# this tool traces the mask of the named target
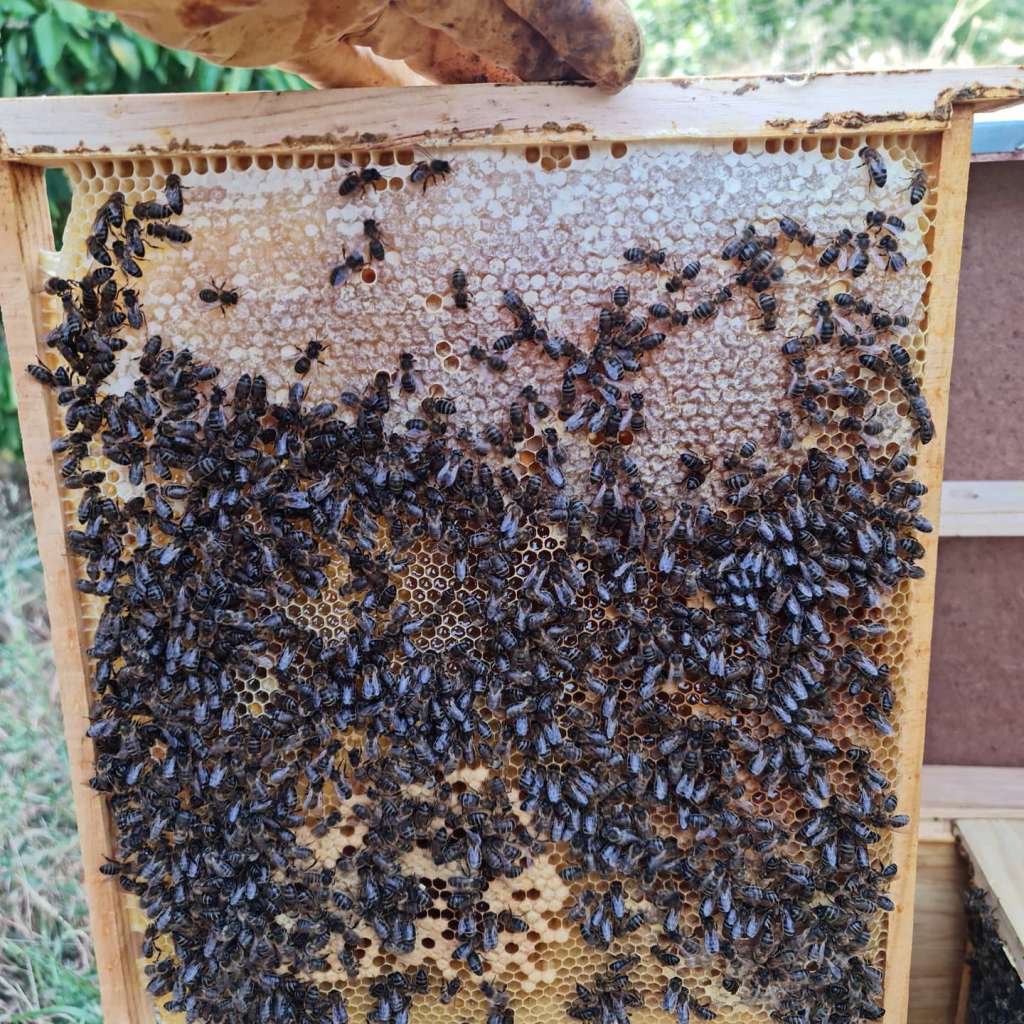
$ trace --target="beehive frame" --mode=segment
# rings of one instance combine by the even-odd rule
[[[933,229],[925,389],[940,441],[920,452],[916,473],[931,489],[923,510],[937,523],[960,248],[973,111],[1019,100],[1024,93],[1024,77],[1016,68],[793,78],[692,80],[637,84],[615,98],[584,87],[547,86],[430,88],[404,91],[358,90],[305,94],[6,101],[0,105],[0,290],[12,363],[18,368],[35,359],[45,322],[40,254],[53,248],[42,168],[98,161],[193,158],[215,161],[431,146],[561,147],[671,140],[773,140],[774,147],[811,139],[898,135],[932,147],[938,200]],[[45,575],[105,1019],[138,1022],[152,1019],[152,1009],[140,983],[131,928],[121,891],[101,878],[97,868],[114,853],[107,805],[87,786],[93,764],[92,743],[83,736],[89,705],[86,644],[72,561],[65,549],[60,484],[49,445],[54,413],[46,394],[16,372],[23,437]],[[923,563],[929,578],[911,591],[910,620],[897,786],[901,808],[916,812],[923,739],[936,543],[934,534]],[[905,1018],[916,836],[916,824],[895,837],[894,858],[902,867],[893,895],[898,905],[888,925],[886,1008],[890,1020]]]

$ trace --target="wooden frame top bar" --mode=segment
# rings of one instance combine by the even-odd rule
[[[588,85],[533,84],[512,86],[491,84],[311,91],[27,98],[0,101],[0,159],[52,166],[74,159],[256,152],[397,148],[422,144],[457,145],[672,138],[704,139],[936,131],[947,127],[954,105],[968,104],[975,110],[990,110],[1024,101],[1024,66],[747,77],[721,77],[639,81],[614,96]]]

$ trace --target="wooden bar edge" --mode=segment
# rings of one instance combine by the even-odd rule
[[[344,89],[282,93],[155,94],[132,96],[49,97],[0,100],[0,158],[55,166],[68,160],[259,152],[330,152],[411,147],[418,145],[502,145],[649,139],[716,139],[933,132],[946,128],[956,105],[990,109],[1024,100],[1024,68],[1012,66],[640,81],[613,95],[591,86],[554,84],[429,86],[385,89]],[[858,109],[850,111],[851,95],[857,96]]]
[[[910,589],[909,610],[911,633],[907,648],[901,726],[903,737],[895,772],[899,809],[911,816],[910,825],[895,834],[892,857],[901,867],[891,894],[898,908],[890,923],[887,948],[884,1005],[889,1018],[902,1022],[907,1017],[913,922],[912,911],[916,878],[916,851],[934,600],[938,537],[932,534],[922,563],[928,578]],[[956,314],[957,290],[972,139],[973,114],[969,107],[957,106],[947,130],[942,135],[937,189],[944,195],[935,221],[928,337],[929,356],[922,386],[933,416],[938,441],[919,450],[916,475],[933,489],[926,497],[924,512],[934,523],[939,521],[942,473]]]
[[[942,489],[942,514],[939,526],[940,537],[1013,537],[1024,536],[1024,480],[945,480]]]
[[[84,735],[88,725],[90,691],[74,568],[66,550],[58,478],[49,442],[49,396],[23,369],[35,359],[41,326],[34,275],[40,252],[54,248],[43,168],[0,162],[0,294],[3,298],[4,325],[13,372],[25,459],[31,487],[31,501],[43,569],[72,786],[83,863],[84,885],[93,936],[104,1020],[110,1024],[145,1021],[150,1015],[140,1004],[142,998],[122,892],[115,879],[102,876],[98,869],[112,853],[111,823],[104,799],[89,786],[94,760],[92,742]]]

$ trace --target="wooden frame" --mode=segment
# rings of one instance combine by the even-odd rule
[[[972,114],[970,108],[956,107],[941,146],[937,188],[945,195],[936,217],[931,303],[929,317],[929,357],[922,385],[934,414],[937,435],[944,443],[955,327],[957,290],[971,146]],[[907,730],[896,769],[899,804],[914,813],[920,806],[920,778],[923,759],[931,633],[934,605],[934,580],[938,550],[937,540],[931,541],[922,564],[928,575],[928,584],[911,590],[909,610],[911,629],[907,647],[908,666],[905,682],[903,729]],[[892,893],[898,909],[890,928],[889,947],[895,954],[895,963],[887,959],[884,1006],[896,1020],[904,1020],[908,1010],[910,956],[913,923],[912,908],[916,877],[917,815],[908,827],[895,835],[894,860],[902,866]],[[918,476],[939,494],[929,495],[931,508],[925,513],[938,519],[944,448],[932,445],[919,451]]]
[[[963,892],[969,881],[968,863],[963,854],[970,853],[969,837],[977,824],[985,835],[993,825],[1024,829],[1024,768],[926,765],[923,770],[914,925],[914,942],[910,979],[909,1024],[959,1024],[969,972],[963,964],[967,944]]]
[[[1024,826],[1024,768],[924,765],[923,773],[914,915],[914,941],[910,974],[909,1024],[953,1024],[960,1021],[959,1001],[965,993],[963,964],[967,939],[963,893],[968,881],[968,866],[957,843],[957,834],[977,821],[987,824],[993,819]]]
[[[940,439],[944,437],[973,110],[992,108],[1024,99],[1024,70],[1011,68],[642,82],[613,97],[583,86],[477,86],[282,94],[108,97],[0,101],[0,289],[12,362],[18,369],[35,359],[41,329],[39,252],[53,248],[42,169],[78,160],[152,157],[199,152],[231,155],[273,151],[310,152],[438,144],[455,145],[790,136],[929,133],[939,152],[937,188],[942,197],[935,222],[927,372],[923,385]],[[127,915],[116,884],[99,876],[98,867],[113,850],[106,804],[86,784],[92,772],[92,743],[84,737],[88,706],[88,675],[71,561],[64,543],[57,474],[50,448],[51,400],[20,371],[15,376],[36,523],[44,567],[105,1019],[116,1023],[152,1020],[152,1009],[139,984]],[[923,565],[929,577],[912,591],[903,745],[896,773],[900,805],[913,813],[918,809],[937,543],[933,534]],[[898,907],[890,922],[885,1001],[890,1020],[906,1019],[917,821],[895,838],[896,859],[905,864],[892,893]],[[923,512],[937,520],[943,454],[941,441],[922,450],[918,475],[931,487]]]
[[[93,742],[85,736],[90,700],[86,654],[74,568],[66,548],[58,476],[50,445],[52,399],[40,388],[27,386],[24,372],[15,372],[18,412],[49,611],[54,658],[59,684],[74,803],[83,863],[85,889],[100,978],[102,1007],[105,1021],[151,1021],[152,1011],[138,980],[123,894],[99,874],[99,868],[113,852],[112,823],[103,796],[88,786],[94,763]],[[3,298],[4,328],[13,365],[19,369],[35,358],[37,339],[42,330],[40,311],[35,293],[39,252],[54,247],[43,169],[0,161],[0,294]]]
[[[973,882],[990,893],[993,908],[1007,955],[1019,975],[1024,979],[1024,867],[1021,862],[1020,853],[1024,840],[1024,819],[986,818],[958,819],[953,830],[971,864]]]
[[[581,142],[600,139],[717,138],[935,132],[949,128],[954,105],[975,110],[997,109],[1024,99],[1024,68],[953,69],[680,79],[640,82],[612,97],[592,87],[552,85],[473,85],[401,89],[358,89],[315,92],[41,98],[0,101],[0,158],[47,165],[88,156],[107,158],[218,152],[331,151],[348,148],[392,148],[412,143],[453,145],[481,143]]]
[[[940,522],[940,537],[1024,537],[1024,480],[1008,480],[948,481],[943,482],[942,515]]]

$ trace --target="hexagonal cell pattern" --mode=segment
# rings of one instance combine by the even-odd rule
[[[553,337],[592,331],[616,286],[629,288],[629,309],[641,314],[656,302],[693,310],[727,284],[735,293],[711,319],[661,327],[667,336],[641,371],[646,429],[619,434],[649,494],[671,503],[681,494],[680,450],[716,456],[751,438],[773,470],[790,458],[775,445],[781,396],[794,385],[792,365],[779,349],[786,337],[812,337],[822,329],[813,304],[844,292],[870,296],[875,308],[906,316],[907,326],[881,335],[880,348],[898,339],[919,378],[924,369],[934,197],[914,207],[899,183],[917,167],[934,172],[932,145],[922,138],[852,136],[839,139],[738,140],[716,143],[620,143],[466,148],[449,155],[455,172],[422,188],[407,179],[412,151],[85,161],[68,166],[75,198],[61,257],[48,258],[47,270],[72,278],[86,270],[79,254],[98,208],[117,189],[129,204],[156,198],[172,170],[183,177],[191,245],[150,247],[138,289],[150,331],[218,366],[226,386],[243,373],[263,373],[275,401],[285,401],[293,365],[309,338],[323,339],[327,347],[306,378],[314,401],[359,388],[382,369],[395,374],[398,351],[413,353],[419,391],[392,411],[398,421],[419,415],[423,393],[456,400],[461,424],[477,439],[492,425],[507,428],[510,406],[527,383],[553,411],[559,406],[562,371],[537,345],[516,344],[502,354],[509,368],[497,373],[476,355],[514,327],[501,293],[515,288]],[[602,970],[610,957],[583,943],[568,915],[585,885],[559,876],[568,859],[556,851],[538,858],[516,879],[491,883],[486,903],[521,915],[527,927],[521,934],[506,933],[487,959],[487,975],[508,986],[519,1024],[556,1024],[575,995],[575,984]],[[423,966],[435,981],[460,976],[467,982],[445,1009],[431,997],[413,1003],[412,1020],[484,1021],[488,1002],[453,955],[458,939],[430,851],[416,850],[407,859],[431,895],[416,951],[405,958],[382,954],[363,925],[359,953],[364,975]],[[678,972],[695,999],[708,998],[723,1021],[768,1023],[771,1003],[723,988],[723,967],[700,953],[669,969],[647,954],[657,930],[647,922],[613,951],[643,955],[632,977],[646,1004],[632,1014],[637,1024],[667,1019],[658,1007],[665,978]],[[871,750],[881,771],[891,778],[902,739],[901,680],[910,633],[905,582],[865,617],[890,626],[873,653],[889,664],[896,699],[891,736],[880,737],[861,717],[858,697],[838,697],[830,735]],[[435,615],[427,641],[434,650],[480,641],[479,629],[464,612],[472,587],[448,602],[454,580],[452,560],[433,546],[413,546],[398,595],[417,615]],[[817,233],[814,247],[784,240],[774,256],[786,275],[775,291],[777,328],[768,331],[750,293],[735,286],[736,264],[719,256],[749,223],[760,232],[776,231],[779,217],[790,217]],[[876,207],[900,218],[899,247],[909,267],[893,274],[875,257],[855,278],[850,266],[853,244],[828,267],[817,257],[844,228],[864,232],[866,212]],[[352,801],[312,810],[297,839],[323,864],[352,857],[366,832]],[[847,359],[847,382],[865,389],[884,429],[869,442],[890,456],[912,444],[906,399],[891,380]],[[332,602],[297,599],[288,614],[325,636],[342,636],[351,618],[344,569],[330,566]],[[852,431],[805,418],[795,423],[796,445],[853,458]],[[808,811],[792,793],[763,790],[756,777],[739,773],[752,803],[796,828]],[[354,1022],[372,1010],[372,997],[333,960],[314,980],[344,992]],[[368,254],[364,220],[378,222],[386,254],[334,286],[329,273],[356,250]],[[263,669],[238,682],[240,705],[259,716],[275,707],[273,672]],[[595,451],[553,416],[547,421],[567,443],[566,476],[584,482]],[[527,419],[522,450],[508,464],[521,476],[539,472],[540,424]],[[889,190],[876,190],[857,154],[863,145],[875,145],[889,165]],[[807,347],[807,376],[827,382],[837,371],[833,349]],[[130,387],[145,336],[132,331],[113,387]],[[378,184],[339,198],[338,187],[355,165],[380,169]],[[212,282],[237,290],[238,305],[223,309],[199,300],[198,292]],[[535,551],[555,552],[565,535],[554,524],[531,537]],[[632,247],[666,251],[665,264],[627,263],[622,254]],[[665,284],[692,259],[703,265],[694,280],[669,293]],[[681,716],[696,712],[708,699],[683,687],[675,706]],[[104,493],[126,497],[134,490],[116,469],[109,473]],[[468,303],[459,309],[450,281],[456,267],[466,274]],[[756,715],[737,711],[736,720],[757,736],[772,732]],[[83,595],[83,623],[91,631],[98,620],[98,601]],[[701,492],[718,501],[729,491],[720,473]],[[838,792],[855,787],[853,766],[831,780]],[[870,940],[869,951],[885,950],[884,921]],[[587,695],[566,693],[566,707],[587,706]],[[485,779],[468,768],[460,783],[478,787]],[[699,935],[700,919],[690,906],[685,923]],[[333,828],[317,828],[332,810],[339,813]],[[592,630],[600,629],[604,612],[593,609]]]

